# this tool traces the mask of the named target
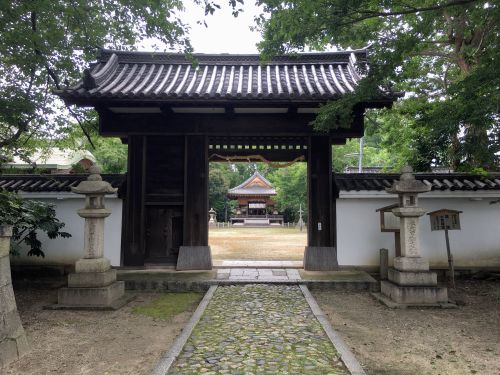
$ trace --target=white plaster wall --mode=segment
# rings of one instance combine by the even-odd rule
[[[437,192],[420,195],[419,205],[428,212],[444,208],[459,210],[464,212],[460,215],[461,223],[461,230],[449,231],[450,237],[450,246],[457,267],[500,267],[500,204],[489,204],[495,197],[491,195],[480,196],[478,192],[464,195]],[[338,235],[337,252],[340,265],[349,266],[379,266],[379,248],[388,248],[391,262],[394,255],[394,233],[380,232],[379,217],[377,209],[397,202],[396,197],[388,194],[380,193],[371,195],[360,192],[342,196],[337,201],[337,231]],[[429,258],[432,267],[447,267],[447,261],[444,231],[431,231],[429,216],[425,214],[420,220],[420,242],[422,255]]]
[[[77,210],[84,207],[84,197],[80,195],[69,193],[60,194],[52,193],[26,193],[21,195],[25,199],[34,199],[55,204],[56,206],[56,215],[59,220],[65,223],[65,227],[62,230],[71,234],[71,238],[62,238],[50,239],[43,234],[39,235],[39,239],[43,242],[42,249],[45,254],[45,258],[33,256],[26,256],[27,250],[25,249],[21,251],[21,256],[17,256],[11,257],[13,264],[36,264],[59,265],[74,265],[75,261],[83,256],[83,251],[84,241],[83,237],[84,225],[84,219],[77,215]],[[122,200],[114,196],[109,196],[105,198],[105,205],[112,210],[112,213],[105,221],[104,255],[111,261],[112,266],[120,266],[121,242],[122,208]]]
[[[420,198],[420,205],[428,212],[443,208],[461,210],[461,231],[450,231],[450,243],[457,267],[500,267],[500,204],[489,204],[496,196],[473,193],[462,195],[438,192],[423,194]],[[394,256],[394,233],[380,232],[379,221],[379,214],[376,209],[395,203],[397,197],[381,192],[355,192],[342,194],[337,201],[337,232],[338,236],[337,249],[339,265],[346,266],[379,266],[379,248],[388,248],[391,261]],[[75,194],[26,193],[22,196],[27,199],[37,199],[56,204],[57,217],[67,225],[63,229],[73,235],[67,239],[60,238],[52,240],[40,235],[46,258],[28,257],[24,250],[20,257],[13,257],[12,262],[20,264],[52,264],[71,265],[83,255],[83,234],[84,220],[75,212],[84,206],[84,198]],[[113,266],[120,266],[121,251],[122,200],[112,196],[106,198],[106,206],[112,209],[112,215],[105,220],[105,254]],[[447,267],[447,261],[444,235],[443,231],[431,232],[429,218],[426,214],[420,220],[420,237],[422,254],[430,259],[432,267]]]

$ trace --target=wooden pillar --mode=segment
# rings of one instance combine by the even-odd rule
[[[123,216],[122,231],[122,251],[123,255],[122,264],[125,266],[140,266],[144,265],[144,257],[145,253],[144,242],[144,226],[145,222],[144,211],[145,182],[146,164],[146,136],[129,136],[128,141],[128,164],[126,194],[124,201],[124,208],[125,212]]]
[[[177,265],[177,270],[202,269],[212,269],[211,251],[208,242],[208,176],[209,172],[208,165],[208,138],[204,135],[187,135],[185,138],[185,168],[184,191],[184,214],[183,245],[180,249]]]
[[[335,202],[332,169],[332,155],[330,138],[327,136],[313,136],[309,138],[308,154],[308,245],[305,250],[304,259],[304,268],[307,270],[332,270],[337,269],[338,265],[335,244],[336,240],[335,231]]]

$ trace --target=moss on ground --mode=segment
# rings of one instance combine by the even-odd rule
[[[191,309],[198,304],[202,297],[200,293],[187,292],[185,293],[165,293],[160,295],[146,305],[134,307],[132,311],[135,314],[142,315],[164,320],[170,320],[177,315],[183,312]]]

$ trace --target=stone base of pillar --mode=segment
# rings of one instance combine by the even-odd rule
[[[120,299],[124,294],[124,281],[116,281],[111,284],[103,287],[71,287],[58,289],[58,304],[62,305],[71,306],[108,306],[112,305],[114,301]]]
[[[404,272],[397,270],[393,268],[388,268],[388,279],[394,283],[401,286],[437,286],[437,272]]]
[[[420,257],[395,257],[394,260],[394,268],[400,271],[419,272],[425,271],[429,271],[429,263],[427,259]]]
[[[102,272],[78,272],[68,275],[68,287],[59,289],[58,294],[58,303],[54,305],[46,306],[47,309],[97,310],[114,310],[118,309],[135,297],[125,294],[125,281],[116,281],[116,270],[112,269],[108,269]],[[85,269],[104,269],[109,260],[102,258],[97,259],[81,259],[76,263],[84,266]]]
[[[211,250],[210,246],[180,246],[177,264],[176,268],[178,271],[187,270],[212,270],[212,261]]]
[[[44,307],[45,309],[56,310],[117,310],[135,298],[135,295],[129,295],[124,293],[125,281],[116,281],[105,287],[93,287],[87,288],[83,287],[61,288],[58,292],[58,304],[50,305]]]
[[[309,246],[305,246],[303,266],[305,270],[312,271],[331,271],[338,270],[337,252],[335,247],[327,247]]]
[[[391,268],[388,271],[388,280],[381,281],[381,293],[375,295],[375,297],[388,306],[392,308],[417,307],[457,307],[448,301],[448,295],[446,287],[437,286],[437,273],[428,271],[420,272],[410,271],[406,272]]]
[[[108,271],[111,267],[110,262],[107,258],[83,258],[85,259],[80,259],[76,261],[75,265],[75,269],[76,273],[96,273]]]
[[[117,280],[117,274],[115,269],[110,269],[104,272],[88,272],[72,273],[68,275],[68,288],[76,288],[81,287],[85,288],[98,287],[105,287],[111,284]]]

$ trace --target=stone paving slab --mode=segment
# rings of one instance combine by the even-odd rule
[[[279,281],[297,281],[301,279],[299,272],[295,269],[273,269],[243,268],[222,268],[217,270],[217,280],[226,281],[264,281],[268,282]]]
[[[176,361],[167,374],[228,374],[232,375],[245,374],[345,374],[349,373],[319,322],[315,317],[301,291],[297,285],[246,284],[235,286],[219,286],[201,318]]]
[[[303,268],[303,261],[281,261],[265,260],[261,261],[253,260],[214,260],[213,263],[214,267],[228,267],[232,268],[241,267],[266,268]]]

